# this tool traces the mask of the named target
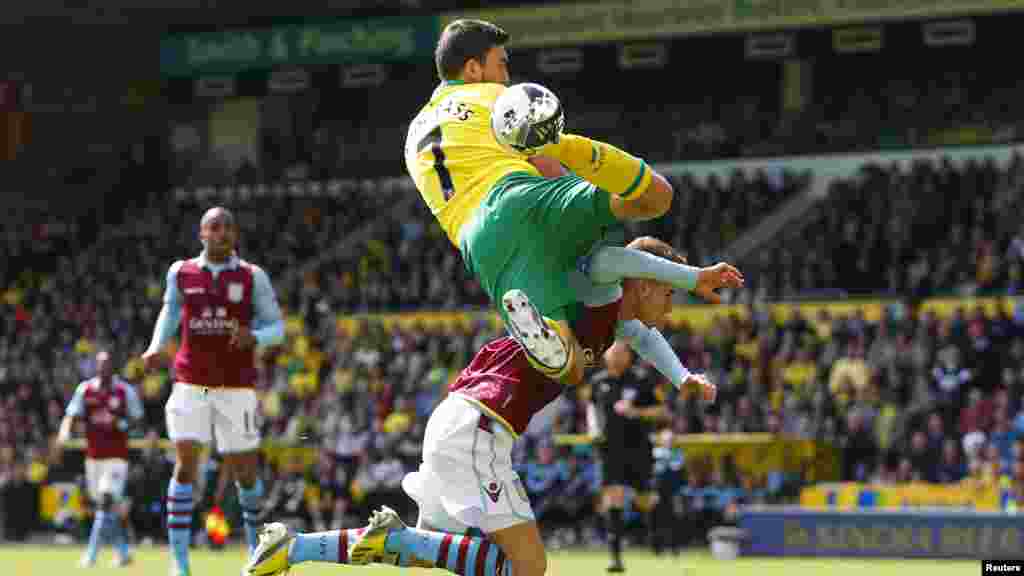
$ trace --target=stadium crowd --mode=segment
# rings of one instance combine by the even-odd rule
[[[398,174],[404,126],[353,125],[349,118],[395,118],[396,100],[423,92],[391,89],[389,98],[352,98],[342,107],[306,94],[292,105],[306,107],[307,125],[261,141],[266,161],[221,162],[184,143],[171,163],[171,182],[188,187],[179,194],[139,196],[98,225],[94,216],[58,220],[44,213],[22,213],[0,222],[0,242],[8,256],[0,266],[0,482],[5,538],[22,539],[43,526],[35,504],[43,482],[81,482],[81,453],[57,450],[52,440],[74,386],[95,372],[95,351],[110,347],[125,378],[139,386],[146,410],[141,435],[151,442],[135,462],[130,490],[136,534],[161,539],[162,497],[171,465],[154,440],[165,437],[164,406],[174,377],[169,366],[146,376],[138,358],[150,339],[169,262],[198,252],[197,228],[200,212],[214,202],[233,208],[242,228],[242,253],[267,269],[290,319],[285,344],[261,354],[261,429],[268,440],[314,450],[312,459],[297,451],[276,451],[264,461],[267,518],[290,519],[307,529],[360,524],[372,507],[385,503],[410,513],[399,481],[417,464],[424,423],[458,369],[500,330],[476,312],[488,301],[428,212],[402,183],[365,181],[309,186],[356,172]],[[669,393],[674,419],[660,434],[656,480],[664,513],[686,527],[673,547],[697,537],[741,502],[791,499],[800,480],[779,473],[753,475],[726,461],[688,459],[666,446],[674,433],[763,432],[834,441],[842,448],[841,478],[877,483],[1011,479],[1016,491],[1024,490],[1024,310],[1004,310],[991,318],[965,307],[946,317],[918,312],[918,299],[939,293],[1019,295],[1024,254],[1021,190],[1024,162],[1018,155],[1006,170],[989,161],[966,165],[868,166],[860,177],[838,182],[798,227],[742,265],[750,289],[732,299],[745,305],[744,315],[720,316],[706,328],[682,323],[666,331],[687,367],[708,373],[721,391],[714,406]],[[980,122],[994,139],[1017,139],[1006,103],[1018,100],[1019,86],[1002,84],[968,63],[944,74],[911,66],[912,75],[849,74],[852,89],[824,69],[821,92],[803,115],[779,114],[777,64],[728,85],[696,85],[643,107],[622,108],[617,94],[574,100],[556,77],[543,79],[567,99],[571,128],[608,140],[655,162],[773,154],[861,150],[931,143],[922,128],[954,130]],[[589,384],[566,392],[538,417],[516,448],[524,483],[551,538],[575,542],[601,537],[594,501],[600,482],[599,454],[587,446],[555,446],[551,435],[585,433]],[[673,175],[677,196],[671,214],[636,229],[669,240],[695,263],[706,264],[743,231],[809,185],[809,174],[764,171],[704,179]],[[882,309],[877,320],[866,306],[847,316],[796,314],[781,321],[768,314],[762,302],[835,294],[836,286],[849,293],[894,295],[903,303]],[[419,309],[470,311],[470,322],[388,327],[371,319],[340,327],[338,314]],[[206,466],[199,514],[215,502],[230,508],[233,491],[214,458]],[[776,94],[724,99],[754,85]]]
[[[868,164],[854,178],[832,181],[828,199],[814,207],[800,225],[790,225],[772,246],[763,247],[744,267],[752,281],[752,293],[767,300],[791,299],[807,293],[858,294],[904,294],[914,297],[1014,294],[1020,291],[1024,261],[1024,203],[1019,192],[1024,182],[1024,160],[1016,154],[1005,168],[997,165],[991,158],[956,166],[947,159],[937,163],[922,162],[909,166]]]
[[[744,317],[719,317],[706,331],[675,325],[670,338],[688,367],[707,371],[720,386],[720,400],[709,408],[675,396],[671,432],[768,432],[834,440],[843,446],[843,479],[886,482],[916,479],[951,482],[969,475],[1024,477],[1024,457],[1015,437],[1024,425],[1018,402],[1024,366],[1024,317],[1019,313],[987,318],[965,309],[948,318],[914,314],[915,297],[968,285],[968,293],[1017,293],[1024,237],[1011,224],[1019,221],[1020,157],[1004,172],[990,163],[917,168],[909,173],[889,167],[867,167],[864,177],[838,184],[799,236],[783,245],[803,260],[781,260],[773,269],[812,280],[796,290],[835,286],[907,296],[907,304],[885,310],[880,322],[868,322],[866,310],[848,317],[794,317],[779,325],[755,304]],[[292,319],[286,344],[264,354],[261,378],[263,427],[267,438],[317,448],[320,455],[314,462],[288,457],[267,460],[268,515],[296,517],[312,526],[359,522],[371,506],[386,502],[408,511],[410,502],[400,493],[400,477],[416,464],[423,423],[450,380],[476,349],[499,333],[489,321],[389,329],[370,320],[343,330],[336,321],[337,313],[422,307],[471,309],[486,302],[422,207],[400,200],[401,185],[335,185],[333,193],[287,193],[229,199],[243,228],[243,252],[261,255]],[[182,194],[141,203],[82,250],[71,250],[82,237],[77,225],[8,228],[8,243],[44,263],[31,274],[12,275],[0,309],[0,480],[9,512],[42,483],[82,473],[74,458],[53,449],[52,438],[74,384],[92,374],[96,348],[111,347],[122,361],[122,374],[141,388],[146,414],[145,435],[163,437],[163,408],[173,375],[165,370],[145,377],[137,360],[156,317],[166,263],[197,250],[194,229],[174,222],[195,222],[210,196]],[[594,451],[552,446],[551,433],[584,433],[588,387],[570,390],[537,420],[518,448],[524,480],[541,514],[553,527],[575,514],[589,512],[600,480]],[[725,183],[678,178],[679,203],[669,217],[649,225],[655,234],[663,230],[697,262],[710,258],[730,234],[720,229],[720,245],[694,215],[716,210],[731,214],[738,228],[797,189],[801,178],[792,174],[766,174]],[[713,521],[738,500],[782,498],[789,483],[777,474],[755,478],[717,462],[682,462],[678,453],[664,450],[659,465],[671,493],[672,513]],[[139,473],[136,529],[160,538],[159,516],[145,520],[161,490],[146,491],[154,467],[170,473],[165,456],[153,450]],[[329,251],[335,241],[372,219],[386,205],[389,214],[342,258],[319,258],[309,274],[286,279],[284,272]],[[875,281],[861,286],[845,267],[815,276],[794,272],[833,261],[859,237],[877,240],[858,243],[861,278]],[[942,256],[944,273],[898,268],[904,253]],[[565,523],[571,541],[598,537],[600,522]],[[211,471],[207,503],[231,494]],[[913,194],[942,195],[951,202],[913,203]],[[954,230],[946,241],[932,246],[936,228]],[[882,244],[878,239],[899,230],[902,241]],[[965,186],[974,192],[965,206],[956,191]],[[868,248],[880,245],[903,250],[896,256]],[[924,277],[934,282],[924,293],[917,282]],[[34,517],[7,513],[8,522]],[[963,243],[963,229],[971,229],[972,243]],[[871,273],[894,268],[904,274]]]
[[[615,66],[615,51],[606,46],[584,47],[582,68],[550,69],[540,65],[540,50],[515,50],[514,81],[540,82],[556,92],[566,107],[568,129],[618,145],[654,163],[702,160],[837,153],[1018,141],[1024,132],[1012,105],[1022,97],[1020,83],[983,63],[1002,55],[989,46],[943,48],[941,58],[934,58],[935,49],[918,47],[889,54],[822,54],[799,80],[788,79],[784,65],[777,60],[739,57],[735,38],[711,38],[670,43],[668,68],[616,70],[616,82],[608,82],[609,67]],[[258,119],[262,130],[249,136],[245,153],[231,154],[229,145],[213,150],[201,135],[208,127],[209,107],[190,102],[174,114],[171,185],[223,184],[244,181],[280,182],[301,173],[312,179],[345,178],[352,175],[395,176],[402,173],[401,146],[424,93],[436,80],[430,67],[395,64],[382,86],[344,87],[315,85],[297,94],[264,96],[265,106]],[[686,60],[686,91],[645,91],[642,105],[634,105],[638,85],[656,85],[675,73],[674,58]],[[893,39],[921,34],[914,30],[894,33]],[[693,60],[694,49],[717,56]],[[690,78],[706,78],[715,82],[690,82]],[[733,74],[716,74],[725,65]]]
[[[718,317],[706,331],[682,325],[669,332],[674,345],[689,368],[707,371],[720,386],[720,400],[711,407],[670,395],[674,416],[670,432],[766,432],[833,440],[843,446],[843,479],[884,482],[916,480],[955,482],[969,475],[995,479],[1008,474],[1024,481],[1024,439],[1016,440],[1024,422],[1018,401],[1024,373],[1024,315],[1005,313],[989,318],[970,308],[945,319],[899,307],[887,308],[879,322],[869,322],[863,310],[847,317],[796,315],[779,324],[755,306],[744,316]],[[265,472],[270,492],[267,514],[297,518],[311,526],[359,522],[370,506],[388,502],[408,512],[410,502],[399,493],[401,476],[416,465],[424,421],[449,381],[474,350],[497,334],[490,322],[386,329],[382,324],[365,320],[354,330],[339,329],[332,317],[301,328],[294,322],[286,346],[265,353],[260,382],[263,430],[268,439],[318,448],[315,463],[291,457],[269,459]],[[16,319],[15,308],[5,302],[0,381],[4,391],[0,414],[0,475],[8,511],[43,481],[72,478],[82,470],[53,449],[52,440],[66,401],[76,382],[92,374],[94,350],[103,344],[100,317],[71,317],[50,347],[47,322]],[[552,528],[574,526],[554,519],[590,509],[599,478],[593,451],[552,446],[552,433],[584,433],[589,386],[569,390],[535,421],[517,449],[524,479],[542,517],[550,514]],[[679,455],[664,451],[666,480],[676,479],[677,514],[722,514],[734,500],[780,498],[786,479],[744,476],[739,470],[710,461],[674,462]],[[146,411],[145,430],[153,438],[163,435],[163,409],[172,375],[164,371],[144,377],[129,345],[116,350],[123,362],[122,374],[140,386]],[[138,506],[146,510],[145,487],[156,476],[153,469],[139,468]],[[129,342],[148,338],[147,323],[124,323]],[[18,348],[32,342],[55,353],[52,358],[34,357]],[[149,455],[139,466],[151,461],[170,471],[160,455]],[[218,487],[215,474],[207,486],[211,500]],[[596,537],[597,528],[573,538]],[[8,514],[8,522],[27,518]],[[159,489],[147,497],[161,499]]]

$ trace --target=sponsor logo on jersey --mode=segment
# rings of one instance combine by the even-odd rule
[[[203,335],[226,334],[232,333],[238,330],[239,324],[238,320],[233,318],[225,318],[221,317],[215,318],[204,313],[201,317],[189,319],[189,330],[193,333]]]
[[[234,303],[238,303],[242,301],[244,296],[244,285],[241,283],[230,283],[228,286],[228,300]]]

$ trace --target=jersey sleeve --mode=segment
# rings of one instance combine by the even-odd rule
[[[178,273],[184,261],[177,261],[169,268],[166,278],[166,286],[163,301],[163,305],[156,324],[150,345],[146,353],[156,352],[163,348],[171,339],[179,326],[181,315],[181,297],[177,282]]]
[[[85,413],[85,405],[84,400],[86,385],[84,382],[77,386],[71,400],[66,409],[65,415],[72,417],[84,417]]]
[[[125,385],[125,392],[128,414],[131,419],[136,420],[142,419],[144,416],[144,408],[141,400],[135,387],[130,385]]]
[[[253,295],[254,317],[253,334],[259,345],[264,346],[273,345],[281,342],[284,337],[284,320],[268,275],[262,268],[254,267],[253,274]]]
[[[682,364],[674,350],[661,333],[656,328],[649,328],[638,320],[634,319],[620,323],[617,333],[617,340],[625,341],[642,358],[653,365],[659,372],[670,380],[675,387],[681,387],[686,380],[690,376],[690,372]]]
[[[600,284],[594,282],[581,270],[577,268],[570,271],[569,276],[569,283],[578,300],[588,307],[599,307],[607,305],[622,298],[622,288],[620,283]]]

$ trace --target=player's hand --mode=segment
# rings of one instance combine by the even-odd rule
[[[614,404],[613,409],[615,413],[621,416],[626,417],[630,417],[631,409],[632,408],[631,403],[627,400],[619,400]]]
[[[144,370],[148,372],[154,370],[158,365],[161,355],[159,351],[145,352],[141,357],[142,363],[143,361]]]
[[[59,449],[63,449],[67,445],[70,440],[70,433],[58,433],[56,440],[56,445]]]
[[[741,288],[744,284],[744,279],[739,270],[727,263],[719,263],[709,267],[702,268],[698,274],[697,284],[693,292],[710,303],[717,304],[721,302],[721,297],[714,291],[723,288]]]
[[[713,403],[717,396],[717,387],[712,383],[702,374],[691,374],[683,384],[684,391],[689,392],[699,392],[703,400],[708,403]]]
[[[256,345],[256,338],[248,328],[243,326],[234,332],[231,337],[230,344],[240,349],[249,349]]]

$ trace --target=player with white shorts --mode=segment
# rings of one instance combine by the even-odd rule
[[[85,424],[86,446],[85,470],[87,495],[95,511],[88,547],[80,562],[83,567],[95,565],[99,547],[106,533],[110,532],[115,545],[115,566],[123,566],[129,563],[130,559],[125,531],[128,511],[124,501],[125,486],[128,473],[128,431],[133,422],[141,420],[145,412],[134,387],[113,374],[113,361],[108,351],[100,351],[96,357],[98,375],[79,384],[68,406],[58,434],[58,445],[63,446],[68,442],[75,421],[81,419]]]
[[[255,390],[243,388],[211,388],[180,382],[176,382],[165,407],[168,436],[172,442],[191,441],[206,445],[215,444],[219,452],[227,454],[249,452],[258,448],[261,440],[255,420],[259,401]]]
[[[449,387],[449,393],[428,419],[420,468],[404,477],[403,488],[421,507],[416,529],[406,527],[396,513],[386,507],[374,513],[367,528],[294,535],[283,523],[267,524],[244,572],[250,576],[276,576],[305,561],[347,564],[389,563],[399,565],[443,568],[462,576],[542,576],[546,570],[546,553],[527,494],[511,463],[512,443],[526,430],[532,417],[563,393],[563,384],[537,370],[528,356],[557,359],[577,355],[593,368],[614,341],[626,342],[641,357],[649,361],[677,387],[699,390],[706,400],[714,400],[715,387],[702,376],[689,373],[659,331],[671,309],[674,288],[664,282],[618,277],[601,286],[579,277],[580,302],[572,313],[575,351],[566,351],[562,339],[545,337],[546,323],[525,294],[515,289],[502,298],[513,337],[498,338],[483,347]],[[646,237],[635,240],[627,247],[667,261],[686,262],[665,243]],[[601,274],[593,262],[583,268]],[[482,532],[484,537],[470,535],[474,531]]]
[[[175,385],[165,407],[168,436],[175,446],[176,461],[167,496],[167,528],[172,557],[172,576],[191,576],[188,552],[191,540],[193,509],[193,485],[198,472],[198,446],[214,443],[236,481],[247,543],[251,552],[257,544],[257,522],[262,507],[263,485],[258,472],[259,427],[256,421],[258,402],[255,389],[257,375],[254,347],[273,345],[283,340],[284,323],[269,277],[261,268],[237,257],[238,228],[231,212],[218,206],[207,211],[200,221],[200,239],[204,248],[198,257],[173,263],[168,271],[164,300],[151,343],[142,358],[148,370],[156,366],[163,348],[180,328],[181,342],[174,361]]]
[[[404,490],[419,506],[418,528],[463,534],[474,528],[488,534],[525,522],[534,521],[534,515],[524,486],[513,468],[511,456],[515,438],[510,431],[482,412],[478,406],[459,394],[452,394],[439,404],[430,417],[425,429],[422,461],[419,470],[406,475],[402,484]]]
[[[121,500],[124,495],[129,465],[127,459],[115,458],[98,459],[86,458],[85,463],[85,472],[87,492],[90,499],[95,502],[99,502],[104,494],[110,495],[116,500]]]

